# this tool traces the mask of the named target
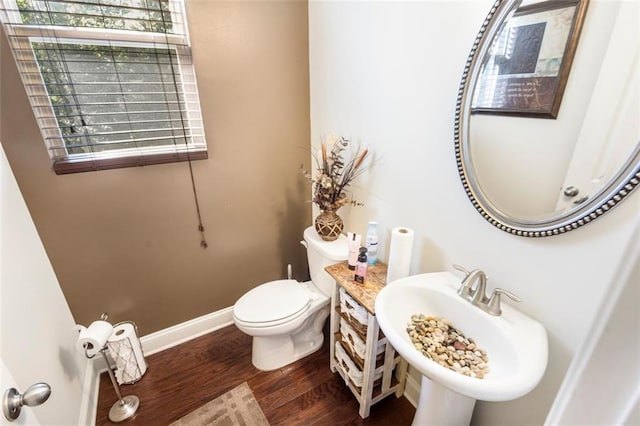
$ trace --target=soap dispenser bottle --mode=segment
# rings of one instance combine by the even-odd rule
[[[363,285],[366,278],[367,270],[367,248],[362,246],[359,250],[359,253],[355,270],[355,274],[354,281]]]
[[[367,260],[368,265],[372,266],[377,263],[378,237],[377,226],[377,222],[371,221],[368,224],[367,232],[366,236]]]

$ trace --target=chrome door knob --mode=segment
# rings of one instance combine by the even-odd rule
[[[26,405],[31,407],[40,405],[47,401],[51,393],[51,387],[46,383],[41,382],[30,386],[22,395],[16,388],[11,388],[5,391],[2,402],[4,415],[7,420],[12,421],[16,420],[20,414],[22,406]]]
[[[574,197],[578,195],[579,194],[579,190],[577,187],[573,186],[569,186],[564,189],[564,195],[568,197]]]

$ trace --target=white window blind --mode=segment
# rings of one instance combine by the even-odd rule
[[[45,143],[57,173],[63,173],[206,158],[206,146],[196,82],[190,51],[183,1],[179,0],[0,0],[2,7],[0,16]]]

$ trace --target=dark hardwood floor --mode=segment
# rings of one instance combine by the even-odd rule
[[[149,368],[143,378],[135,384],[121,386],[121,395],[137,395],[142,402],[135,417],[121,424],[128,425],[167,425],[246,381],[271,425],[410,425],[415,411],[414,407],[403,397],[397,399],[393,394],[372,407],[370,416],[364,420],[358,415],[359,406],[355,398],[338,374],[330,372],[328,337],[319,351],[299,361],[275,371],[265,372],[257,370],[251,363],[251,338],[232,325],[146,358]],[[106,372],[101,375],[96,425],[110,425],[107,412],[118,399]]]

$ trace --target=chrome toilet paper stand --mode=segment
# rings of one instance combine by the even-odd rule
[[[100,350],[107,366],[107,370],[118,399],[113,405],[109,411],[108,417],[111,422],[116,423],[122,422],[134,416],[140,405],[140,401],[138,397],[134,395],[122,396],[113,369],[109,360],[108,349],[106,343]],[[89,344],[85,344],[85,356],[90,359],[96,356],[88,354]],[[107,317],[106,313],[101,315],[101,320],[106,321]]]

